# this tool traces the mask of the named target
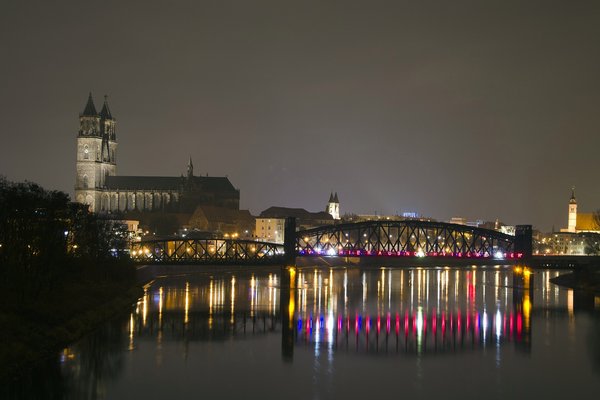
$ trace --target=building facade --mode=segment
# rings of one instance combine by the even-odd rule
[[[296,218],[296,226],[298,230],[308,229],[325,225],[330,225],[336,223],[332,216],[332,215],[326,212],[310,212],[302,208],[275,207],[271,207],[261,212],[258,218],[269,219],[284,219],[288,217],[292,217]]]
[[[274,243],[284,243],[285,223],[285,218],[265,218],[257,217],[256,219],[255,236],[257,240],[262,241]]]
[[[572,193],[571,197],[569,201],[568,212],[568,226],[567,231],[572,233],[576,232],[577,220],[577,204],[574,192],[574,188],[572,188]]]
[[[334,220],[340,220],[340,207],[338,196],[336,191],[335,195],[331,192],[330,197],[326,208],[326,212],[330,214]]]
[[[75,198],[77,202],[89,205],[91,211],[98,211],[101,200],[101,189],[105,187],[108,176],[116,176],[116,152],[117,146],[115,126],[116,122],[112,116],[106,98],[101,113],[97,112],[90,92],[84,111],[79,116],[80,126],[77,141],[76,171]]]
[[[573,187],[568,206],[568,221],[567,228],[560,229],[560,232],[565,233],[581,233],[583,232],[600,233],[600,227],[597,220],[598,219],[594,213],[578,213],[578,208],[576,198],[574,192],[575,187]]]
[[[101,112],[97,113],[91,92],[84,110],[79,117],[80,127],[77,139],[75,198],[77,202],[88,205],[91,211],[98,213],[110,213],[134,211],[193,212],[198,205],[212,206],[238,210],[240,194],[226,177],[194,176],[191,157],[188,163],[187,174],[179,177],[117,176],[117,165],[116,156],[117,150],[116,121],[110,111],[106,96]]]

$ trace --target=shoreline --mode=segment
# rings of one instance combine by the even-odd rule
[[[578,291],[584,292],[591,295],[600,295],[600,274],[586,271],[582,271],[578,272],[573,272],[566,274],[560,275],[550,280],[553,283],[560,286],[565,287]]]
[[[15,381],[28,372],[59,354],[60,351],[96,329],[99,325],[128,311],[143,294],[143,284],[136,280],[124,291],[115,290],[109,293],[100,301],[90,308],[80,310],[63,322],[49,327],[42,321],[33,321],[25,317],[8,312],[0,312],[0,320],[7,320],[7,328],[19,332],[9,338],[8,342],[3,344],[6,348],[2,350],[0,373],[0,382],[6,382]]]
[[[92,332],[100,325],[129,311],[144,294],[144,287],[152,281],[176,270],[183,275],[202,273],[207,274],[223,272],[232,272],[278,270],[278,267],[260,265],[253,268],[213,266],[199,270],[194,266],[181,267],[170,266],[165,269],[150,265],[139,265],[134,267],[136,276],[128,286],[123,282],[100,282],[94,289],[102,292],[102,300],[97,302],[90,308],[78,310],[67,319],[56,325],[50,325],[36,319],[27,318],[29,312],[19,313],[0,310],[0,321],[8,327],[12,334],[7,342],[3,343],[4,349],[0,349],[0,384],[16,381],[44,363],[59,355],[60,351]],[[84,301],[96,300],[89,285],[93,282],[77,282],[74,286],[76,294],[85,297]],[[44,317],[57,311],[51,307],[40,315]],[[107,283],[111,290],[105,291]]]

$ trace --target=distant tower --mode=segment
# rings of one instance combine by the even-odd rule
[[[187,176],[190,180],[193,176],[193,165],[191,156],[190,155],[187,170]]]
[[[331,192],[326,211],[332,216],[334,220],[339,220],[340,218],[339,202],[337,193],[336,191],[335,195]]]
[[[569,206],[568,211],[569,209],[568,218],[568,226],[567,231],[570,232],[576,232],[577,216],[577,204],[574,192],[575,188],[576,187],[572,187],[572,193],[571,197],[569,201]]]
[[[75,198],[77,202],[87,204],[93,212],[105,211],[109,210],[108,196],[102,197],[102,190],[105,186],[106,176],[116,175],[116,149],[117,145],[115,127],[116,121],[111,115],[106,96],[101,113],[97,113],[92,96],[90,92],[84,111],[79,115],[80,126],[77,138],[76,178],[75,189]]]

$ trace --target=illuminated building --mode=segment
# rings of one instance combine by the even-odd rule
[[[571,196],[569,200],[568,209],[568,224],[566,229],[561,229],[560,232],[565,233],[580,233],[585,232],[596,233],[600,233],[600,227],[598,224],[594,213],[577,213],[577,203],[574,192],[574,188],[573,186]]]
[[[284,219],[287,217],[292,217],[296,218],[297,228],[300,229],[307,229],[320,226],[333,224],[334,222],[332,215],[326,212],[310,212],[302,208],[276,207],[271,207],[261,212],[259,218],[275,219],[276,218]]]
[[[85,109],[80,115],[80,127],[77,139],[77,150],[75,196],[77,202],[88,205],[91,211],[99,213],[160,211],[165,212],[192,213],[200,205],[239,210],[240,193],[233,186],[227,177],[194,176],[192,160],[189,160],[186,176],[175,177],[127,176],[117,176],[116,169],[117,164],[116,157],[117,144],[116,131],[116,121],[109,108],[106,96],[101,112],[97,112],[90,92]]]
[[[331,193],[330,196],[326,210],[326,212],[330,214],[333,218],[335,220],[339,220],[340,218],[340,207],[337,191],[335,194]]]
[[[283,218],[256,218],[255,235],[258,241],[264,241],[274,243],[284,243],[285,219]]]
[[[566,229],[561,229],[561,232],[565,232],[576,233],[577,231],[577,203],[574,192],[574,188],[573,186],[571,198],[569,199],[568,212],[568,225]]]
[[[597,223],[595,213],[578,213],[577,201],[575,195],[573,186],[568,205],[568,221],[567,228],[560,229],[560,232],[553,232],[542,237],[537,244],[537,253],[547,255],[592,255],[600,253],[600,228]]]

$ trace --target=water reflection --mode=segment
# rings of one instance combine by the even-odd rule
[[[550,313],[562,315],[572,322],[574,310],[573,292],[562,290],[548,281],[559,271],[544,271],[536,275],[524,268],[460,269],[382,269],[378,271],[363,271],[359,269],[306,269],[286,268],[281,276],[275,273],[212,277],[199,281],[189,277],[155,282],[147,288],[143,297],[129,316],[127,331],[129,337],[128,350],[135,350],[137,340],[155,339],[158,345],[165,340],[220,340],[240,334],[257,334],[282,330],[285,357],[289,358],[294,353],[290,344],[313,347],[316,354],[324,348],[365,352],[392,351],[420,354],[474,349],[478,347],[497,347],[509,344],[526,351],[531,345],[532,313]],[[542,290],[533,290],[537,283]]]
[[[531,339],[531,317],[534,285],[530,271],[526,269],[511,270],[507,269],[478,270],[422,269],[402,270],[383,269],[377,273],[355,270],[299,271],[295,303],[299,305],[295,318],[297,344],[314,347],[316,355],[323,344],[330,344],[335,350],[366,352],[399,352],[419,354],[430,352],[444,352],[515,343],[520,349],[528,350]],[[554,302],[546,301],[544,307],[559,307],[565,298],[557,293]],[[362,284],[349,286],[348,281]]]
[[[282,273],[223,275],[201,279],[190,277],[157,281],[148,287],[129,317],[127,325],[128,350],[133,351],[138,341],[155,340],[159,347],[163,341],[223,340],[238,335],[260,334],[282,332],[282,356],[290,361],[293,357],[293,346],[312,347],[316,356],[325,349],[333,355],[333,351],[374,352],[401,352],[419,356],[433,352],[451,352],[512,345],[525,352],[531,347],[532,313],[551,313],[565,316],[572,323],[574,306],[573,294],[549,283],[549,279],[558,275],[559,271],[546,271],[536,274],[525,268],[453,269],[383,269],[376,271],[365,271],[353,268],[325,269],[313,268],[307,269],[285,268]],[[534,290],[537,284],[542,290]]]
[[[505,363],[514,363],[511,352],[525,359],[558,349],[547,344],[555,339],[560,347],[570,348],[586,340],[586,360],[577,359],[577,363],[591,362],[600,374],[600,322],[597,313],[589,313],[582,319],[578,310],[594,310],[599,299],[584,298],[549,282],[560,271],[549,270],[533,272],[521,267],[398,269],[363,270],[358,268],[285,268],[279,270],[244,273],[200,274],[157,279],[145,288],[144,295],[124,318],[112,321],[60,354],[60,363],[53,363],[23,380],[19,387],[9,389],[15,398],[118,398],[136,392],[121,388],[140,368],[155,377],[165,376],[167,386],[186,373],[188,364],[205,358],[208,371],[221,363],[225,352],[231,359],[228,369],[237,363],[256,362],[255,346],[267,354],[277,353],[279,360],[261,361],[257,366],[260,371],[283,363],[290,368],[313,371],[313,385],[324,385],[326,392],[334,392],[335,367],[354,359],[359,363],[377,359],[376,374],[383,374],[389,366],[379,359],[412,360],[418,379],[425,379],[424,361],[434,359],[459,358],[478,353],[492,355],[495,369],[501,369]],[[41,387],[44,391],[31,394],[32,387]],[[53,396],[38,395],[57,393]]]

